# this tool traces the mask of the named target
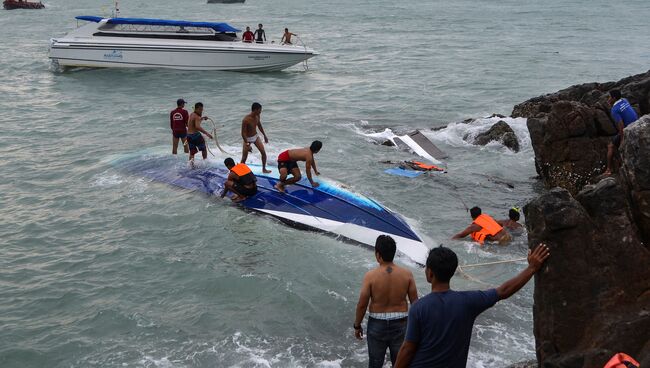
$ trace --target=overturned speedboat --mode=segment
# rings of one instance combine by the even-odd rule
[[[269,43],[249,43],[241,42],[236,33],[241,31],[225,23],[139,18],[105,18],[94,16],[77,16],[77,20],[89,22],[63,37],[51,40],[49,57],[61,66],[109,67],[132,68],[165,68],[191,70],[264,71],[278,71],[303,62],[318,54],[312,49],[304,46]]]
[[[258,193],[239,203],[243,208],[275,217],[294,227],[325,232],[345,240],[373,247],[378,235],[387,234],[395,239],[398,251],[405,256],[422,265],[426,262],[428,248],[421,239],[402,217],[369,198],[343,189],[336,185],[320,179],[318,188],[312,188],[306,179],[287,187],[285,193],[280,193],[273,187],[278,181],[277,169],[271,174],[263,174],[260,166],[249,165],[257,177]],[[168,156],[152,157],[142,160],[142,156],[133,156],[115,161],[117,167],[132,174],[146,177],[152,180],[211,195],[219,195],[223,189],[223,184],[229,172],[226,168],[208,161],[200,163],[205,167],[189,169],[187,162]]]

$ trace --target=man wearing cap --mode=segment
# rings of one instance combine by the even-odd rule
[[[177,154],[177,149],[180,138],[182,140],[185,154],[189,152],[186,142],[187,136],[187,126],[189,117],[189,113],[184,108],[186,101],[182,98],[177,100],[177,108],[171,111],[170,116],[170,127],[172,131],[173,137],[173,145],[172,154]]]

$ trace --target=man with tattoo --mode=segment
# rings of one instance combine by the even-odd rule
[[[367,272],[363,280],[359,299],[356,310],[356,318],[353,326],[356,339],[362,340],[363,330],[361,325],[368,307],[370,311],[367,326],[367,337],[369,360],[369,367],[383,367],[386,352],[389,348],[391,363],[395,363],[398,352],[403,342],[406,330],[409,302],[412,304],[418,299],[415,281],[412,273],[407,269],[398,266],[393,263],[396,247],[395,241],[390,236],[381,235],[376,239],[375,250],[375,256],[379,266],[371,271]]]

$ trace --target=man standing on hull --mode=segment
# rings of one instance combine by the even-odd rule
[[[364,277],[356,310],[356,317],[354,323],[355,337],[361,341],[363,335],[362,322],[369,305],[370,312],[367,327],[367,339],[370,368],[379,368],[383,367],[386,352],[389,348],[391,364],[395,364],[399,350],[403,342],[406,331],[409,301],[411,305],[418,299],[416,284],[412,273],[407,269],[398,266],[393,263],[396,247],[395,241],[389,236],[381,234],[377,239],[375,245],[375,257],[380,266],[366,273]]]
[[[313,188],[320,186],[317,182],[313,181],[311,173],[312,168],[316,175],[320,175],[317,169],[314,158],[314,154],[318,153],[322,147],[322,143],[319,141],[313,141],[310,147],[304,148],[287,150],[281,153],[278,157],[278,168],[280,176],[279,180],[275,187],[279,192],[284,192],[286,186],[298,182],[301,178],[301,173],[297,163],[298,161],[302,161],[306,162],[306,174]],[[293,175],[291,179],[287,179],[289,174]]]
[[[189,116],[188,112],[184,108],[186,102],[182,99],[177,99],[177,108],[171,111],[170,116],[170,127],[172,131],[173,137],[173,147],[172,152],[174,155],[177,154],[177,150],[179,139],[182,140],[185,154],[189,152],[186,142],[187,138],[187,127]]]
[[[213,136],[201,127],[201,121],[209,119],[207,116],[202,116],[203,109],[203,105],[201,102],[197,102],[194,108],[194,112],[190,115],[188,123],[188,133],[187,140],[189,147],[190,154],[189,159],[193,166],[194,159],[194,155],[201,150],[203,159],[207,159],[207,148],[206,143],[201,133],[203,133],[211,139],[213,139]]]
[[[267,157],[264,145],[257,132],[258,127],[264,138],[264,143],[268,143],[269,141],[262,126],[260,117],[262,110],[262,105],[256,102],[252,104],[251,111],[252,112],[246,115],[242,121],[241,135],[243,139],[243,147],[241,163],[246,163],[249,152],[252,152],[251,144],[255,144],[261,155],[263,170],[264,173],[271,173],[271,170],[266,170],[266,165]]]

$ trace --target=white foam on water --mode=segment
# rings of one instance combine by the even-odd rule
[[[502,120],[506,122],[513,130],[518,139],[520,147],[520,153],[524,153],[528,154],[532,149],[531,141],[527,126],[527,120],[524,118],[510,118],[489,117],[476,119],[468,123],[451,123],[444,128],[436,131],[422,131],[423,134],[435,142],[441,142],[454,147],[460,147],[475,146],[470,143],[477,135],[488,130],[496,123]],[[501,152],[514,154],[500,143],[494,141],[485,146],[488,149]]]
[[[108,187],[117,186],[123,183],[124,179],[122,176],[115,173],[109,173],[109,170],[102,173],[97,175],[96,175],[94,180],[92,182],[91,186],[96,187]]]
[[[349,301],[348,300],[346,297],[334,291],[328,289],[327,292],[327,294],[331,296],[335,299],[337,300],[341,300],[345,302]]]

